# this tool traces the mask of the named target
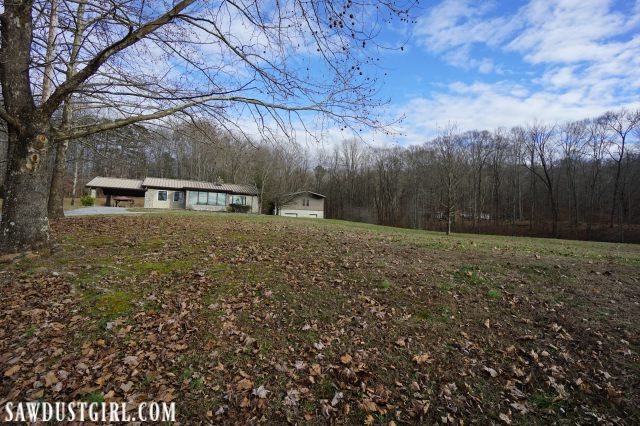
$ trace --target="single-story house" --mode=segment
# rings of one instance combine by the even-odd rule
[[[295,193],[287,194],[281,197],[281,201],[276,206],[276,215],[291,217],[312,218],[324,218],[324,204],[325,196],[321,194],[309,191],[301,191]]]
[[[105,177],[96,177],[85,185],[91,190],[91,195],[96,197],[98,188],[102,190],[106,198],[106,205],[111,205],[111,196],[138,197],[144,197],[144,208],[184,209],[214,211],[227,211],[229,207],[244,206],[245,210],[254,213],[258,213],[260,208],[257,188],[253,185],[239,184],[216,183],[199,181],[158,178],[148,177],[143,180],[126,179]]]

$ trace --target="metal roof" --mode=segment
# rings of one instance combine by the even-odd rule
[[[251,195],[258,195],[258,190],[254,185],[238,184],[217,184],[210,182],[187,180],[157,178],[147,177],[142,183],[143,187],[163,188],[174,189],[185,189],[220,192]]]
[[[217,184],[210,182],[187,180],[171,179],[147,177],[143,180],[127,179],[104,177],[96,177],[86,184],[86,187],[99,188],[138,190],[142,191],[149,187],[155,188],[178,189],[184,189],[208,191],[250,195],[258,195],[258,190],[254,185],[238,184]]]
[[[142,186],[142,180],[132,179],[128,179],[105,177],[98,176],[93,179],[86,184],[85,187],[98,188],[122,189],[135,190],[144,190]]]

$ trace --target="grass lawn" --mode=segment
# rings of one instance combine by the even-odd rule
[[[640,423],[640,246],[473,235],[454,236],[329,220],[320,221],[230,214],[172,212],[149,215],[69,218],[52,223],[57,246],[50,254],[30,255],[0,266],[0,384],[0,407],[7,401],[43,400],[174,401],[182,423],[349,424],[432,424],[440,422],[535,424]]]

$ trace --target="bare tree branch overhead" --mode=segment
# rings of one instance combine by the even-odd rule
[[[0,116],[8,126],[8,163],[5,200],[0,228],[2,251],[16,251],[48,245],[47,201],[49,187],[58,188],[66,151],[65,141],[130,124],[159,119],[176,114],[208,116],[228,127],[254,119],[254,125],[268,135],[270,126],[280,129],[277,133],[291,134],[297,126],[304,129],[310,119],[342,128],[387,130],[379,116],[383,100],[377,99],[378,75],[375,60],[385,46],[376,39],[382,26],[394,22],[410,22],[413,1],[257,1],[161,1],[117,0],[113,1],[37,0],[6,3],[1,17],[2,45],[0,56],[3,107]],[[73,119],[73,109],[110,118],[108,122],[76,127]],[[58,158],[52,186],[47,181],[51,154]]]

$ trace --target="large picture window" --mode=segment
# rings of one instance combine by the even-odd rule
[[[194,205],[224,206],[226,205],[226,194],[224,193],[209,192],[203,191],[189,191],[189,204]]]

